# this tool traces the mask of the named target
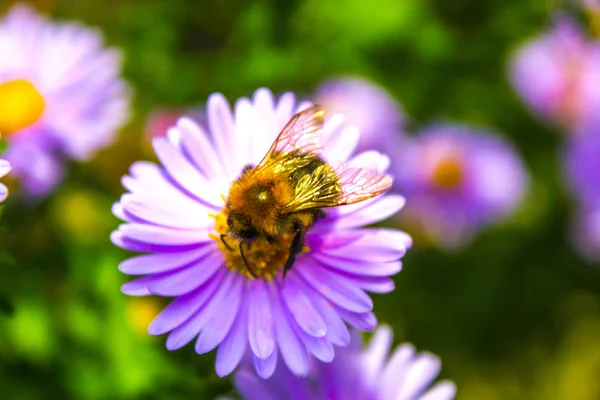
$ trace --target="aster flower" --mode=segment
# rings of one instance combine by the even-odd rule
[[[404,114],[401,106],[384,88],[363,78],[355,77],[344,77],[327,80],[317,88],[315,95],[315,102],[321,105],[330,113],[339,113],[343,114],[347,123],[354,125],[361,131],[361,139],[359,143],[359,150],[373,149],[394,154],[400,147],[402,140]]]
[[[334,361],[330,363],[312,362],[308,378],[304,379],[296,377],[284,366],[278,366],[273,376],[266,380],[262,380],[252,370],[240,369],[235,375],[235,385],[244,400],[367,400],[448,400],[454,398],[456,389],[451,381],[442,381],[430,388],[440,370],[440,359],[431,353],[417,353],[411,344],[404,344],[396,348],[388,359],[392,341],[392,333],[390,329],[382,326],[378,329],[367,348],[363,350],[360,335],[353,335],[353,341],[348,348],[340,349]]]
[[[521,161],[510,144],[493,134],[461,126],[449,125],[436,125],[419,134],[411,143],[406,144],[402,159],[397,168],[397,179],[399,187],[406,193],[408,210],[406,214],[410,222],[414,224],[435,242],[443,247],[452,248],[466,243],[476,233],[487,225],[503,218],[517,206],[523,195],[527,184],[527,175]]]
[[[75,24],[54,24],[36,13],[29,5],[17,4],[0,20],[0,97],[3,101],[0,110],[0,130],[9,144],[9,148],[5,156],[13,165],[15,174],[28,194],[36,196],[43,195],[52,189],[62,178],[65,159],[87,160],[100,148],[107,146],[113,141],[115,132],[127,119],[129,95],[127,87],[119,77],[120,59],[118,52],[104,49],[100,33],[92,29],[87,29]]]
[[[600,109],[600,48],[600,44],[589,41],[580,30],[574,21],[562,17],[557,19],[555,26],[550,31],[527,43],[517,51],[511,63],[510,73],[512,82],[515,88],[531,108],[542,117],[569,128],[576,127]]]
[[[400,260],[412,242],[406,234],[395,230],[359,227],[382,220],[397,212],[405,202],[399,195],[382,195],[360,203],[327,209],[325,216],[306,232],[304,250],[297,255],[293,267],[283,280],[282,269],[289,254],[290,242],[288,237],[253,245],[246,253],[247,263],[260,267],[252,277],[237,251],[232,251],[220,236],[228,232],[225,203],[231,185],[247,165],[257,165],[284,126],[297,111],[306,108],[308,104],[296,104],[293,94],[287,92],[277,102],[267,89],[259,89],[251,99],[243,98],[236,102],[233,113],[223,95],[215,94],[208,99],[206,127],[183,117],[168,133],[167,138],[154,138],[153,145],[162,166],[147,162],[138,162],[132,165],[129,176],[123,177],[123,184],[129,190],[114,207],[115,215],[127,222],[111,235],[113,242],[124,249],[150,253],[124,261],[119,267],[123,273],[143,276],[124,285],[121,291],[134,296],[155,295],[177,297],[149,326],[149,333],[156,336],[169,332],[166,344],[169,350],[178,349],[195,339],[195,351],[205,353],[218,347],[216,358],[216,372],[221,376],[231,373],[249,347],[259,376],[267,377],[272,374],[280,357],[295,375],[307,375],[310,354],[323,361],[331,361],[334,356],[334,346],[347,346],[351,338],[345,322],[361,330],[373,330],[378,324],[372,311],[373,303],[365,291],[383,293],[391,291],[394,286],[389,276],[401,270]],[[390,162],[387,157],[373,151],[352,155],[360,137],[356,128],[345,125],[340,114],[326,120],[321,136],[324,152],[321,156],[329,163],[347,161],[352,166],[384,171]]]
[[[0,178],[1,178],[7,175],[11,170],[11,166],[9,162],[5,160],[1,159],[0,160]],[[0,184],[0,202],[2,202],[7,199],[8,194],[8,190],[6,186],[2,184]]]

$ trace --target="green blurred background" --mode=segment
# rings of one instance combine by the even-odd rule
[[[51,197],[33,205],[9,198],[1,218],[0,249],[5,254],[0,261],[0,295],[11,303],[0,305],[0,392],[3,399],[209,399],[231,392],[229,379],[219,379],[214,372],[214,354],[198,356],[190,346],[175,352],[166,351],[163,338],[146,334],[147,325],[166,303],[162,298],[128,298],[118,289],[127,279],[116,267],[127,255],[109,242],[109,232],[119,224],[109,210],[123,191],[119,179],[136,159],[154,159],[144,131],[147,116],[154,108],[200,106],[211,92],[220,91],[231,100],[265,86],[278,93],[289,90],[308,96],[324,78],[349,74],[365,76],[383,85],[402,103],[415,129],[434,119],[441,118],[491,127],[514,140],[532,176],[532,185],[524,205],[511,220],[487,230],[468,247],[450,254],[417,243],[405,258],[404,270],[395,277],[396,291],[375,298],[375,314],[394,329],[396,342],[409,341],[442,357],[442,376],[456,381],[459,399],[600,399],[600,269],[579,259],[568,241],[569,220],[575,214],[560,171],[560,155],[566,138],[536,121],[513,92],[506,79],[507,58],[517,45],[548,27],[558,2],[527,0],[490,1],[460,0],[349,0],[265,1],[213,0],[44,0],[31,3],[60,20],[77,20],[104,30],[108,43],[122,48],[125,56],[125,76],[135,89],[134,116],[116,143],[86,165],[72,165],[67,179]],[[10,4],[0,0],[0,12]]]

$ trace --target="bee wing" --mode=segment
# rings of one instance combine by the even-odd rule
[[[300,152],[320,155],[322,151],[320,140],[320,134],[324,124],[324,110],[319,105],[314,105],[293,116],[280,133],[265,156],[258,165],[259,167],[264,165],[272,156],[275,152],[284,154]]]
[[[344,163],[339,163],[327,172],[321,174],[319,170],[312,174],[303,176],[295,188],[295,195],[292,201],[286,205],[283,212],[290,213],[318,208],[332,207],[360,202],[376,196],[388,190],[392,185],[392,178],[388,175],[364,168],[353,168]]]
[[[333,168],[339,180],[342,192],[338,200],[336,205],[351,204],[366,200],[381,194],[391,188],[393,182],[391,176],[366,168],[352,168],[345,163],[341,163]]]

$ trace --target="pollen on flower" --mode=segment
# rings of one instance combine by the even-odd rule
[[[276,275],[279,270],[282,270],[290,254],[290,247],[295,234],[286,232],[271,241],[261,237],[251,243],[249,242],[243,244],[243,251],[249,267],[257,277],[261,277],[267,280],[272,280]],[[211,234],[210,237],[216,241],[219,248],[223,253],[227,268],[237,271],[243,275],[250,279],[255,279],[246,266],[240,252],[240,241],[228,235],[221,240],[221,235],[226,235],[230,232],[227,223],[228,210],[225,208],[217,215],[209,215],[215,218],[216,222],[215,227],[216,234]],[[300,252],[305,252],[310,251],[308,247],[304,246]]]
[[[463,180],[463,168],[460,161],[458,159],[448,158],[438,162],[434,169],[432,176],[433,182],[438,186],[445,189],[453,189],[459,186]]]
[[[44,112],[45,105],[43,97],[34,86],[27,80],[18,79],[10,81],[4,83],[0,83],[0,133],[9,134],[19,131],[37,122]]]

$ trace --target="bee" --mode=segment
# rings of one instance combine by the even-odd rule
[[[283,278],[294,264],[297,254],[302,250],[306,233],[324,213],[321,209],[360,202],[381,194],[391,187],[392,181],[390,176],[366,168],[353,168],[345,163],[330,165],[323,160],[320,138],[325,119],[324,111],[319,105],[314,105],[293,116],[280,133],[258,165],[245,167],[238,179],[232,183],[226,202],[228,234],[221,235],[221,240],[228,249],[233,250],[225,241],[225,237],[230,236],[239,242],[239,251],[245,266],[253,277],[258,277],[244,255],[243,245],[250,249],[252,243],[261,237],[271,243],[276,242],[281,235],[288,233],[293,234],[286,262],[283,267]]]

